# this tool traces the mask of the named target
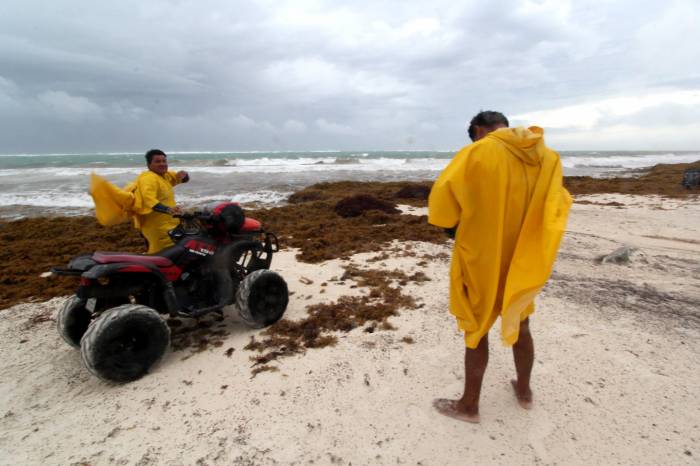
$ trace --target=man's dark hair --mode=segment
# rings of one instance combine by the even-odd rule
[[[476,127],[479,126],[489,128],[491,128],[497,125],[501,125],[509,126],[508,120],[502,113],[494,111],[482,111],[472,118],[468,129],[468,133],[471,140],[475,142],[476,134]]]
[[[162,150],[156,149],[152,149],[147,152],[146,151],[145,157],[149,166],[152,161],[153,157],[157,155],[161,155],[167,157],[167,156]]]

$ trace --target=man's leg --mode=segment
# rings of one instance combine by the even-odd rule
[[[532,406],[532,394],[530,386],[530,379],[534,361],[534,345],[529,326],[529,319],[525,319],[520,325],[519,337],[517,341],[513,346],[513,354],[517,376],[517,380],[510,380],[515,392],[516,396],[521,407],[529,410]]]
[[[439,399],[435,399],[433,405],[441,414],[471,423],[477,423],[480,421],[479,414],[479,405],[480,393],[484,375],[488,362],[489,353],[488,342],[488,335],[484,335],[476,349],[465,348],[465,384],[463,396],[459,400]]]

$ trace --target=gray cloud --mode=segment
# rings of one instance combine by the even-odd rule
[[[134,150],[157,145],[182,150],[459,148],[465,141],[464,123],[479,109],[499,109],[510,115],[529,114],[613,98],[642,96],[663,90],[700,90],[696,44],[700,42],[700,5],[695,0],[618,2],[506,0],[499,2],[401,2],[401,8],[385,2],[359,2],[271,1],[245,2],[215,1],[128,1],[99,4],[85,0],[32,2],[8,0],[0,9],[0,152]],[[597,128],[555,130],[556,142],[569,149],[580,147],[589,133],[615,124],[619,116],[596,119]],[[661,145],[675,135],[694,148],[700,147],[700,136],[679,135],[689,127],[661,119],[668,126],[652,144]],[[643,130],[649,119],[626,116],[625,125]],[[695,113],[676,101],[672,112],[695,118]],[[623,144],[640,144],[627,137]]]

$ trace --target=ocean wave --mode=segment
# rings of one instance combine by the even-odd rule
[[[604,164],[596,165],[574,164],[572,168],[584,168],[593,167],[603,169],[616,169],[621,170],[626,168],[621,165],[606,165]]]
[[[192,174],[208,174],[220,176],[249,173],[275,174],[335,171],[343,171],[347,170],[367,172],[398,171],[411,171],[420,170],[439,171],[448,163],[448,159],[393,159],[382,160],[378,159],[367,160],[363,159],[347,159],[336,162],[336,158],[298,160],[293,163],[289,161],[260,160],[255,163],[248,161],[229,161],[225,164],[210,164],[205,165],[183,164],[170,164],[170,170],[185,170]],[[136,177],[145,167],[94,167],[53,167],[0,169],[0,179],[4,178],[27,177],[35,179],[39,177],[50,178],[67,178],[84,177],[94,173],[105,177],[126,176]]]
[[[177,195],[178,204],[193,206],[222,202],[235,202],[243,204],[278,205],[286,201],[288,197],[292,194],[292,191],[283,191],[262,190],[258,191],[231,194],[203,195]]]
[[[589,156],[569,155],[561,154],[562,165],[566,168],[606,168],[625,169],[649,167],[659,164],[690,163],[700,159],[700,153],[661,153],[641,154],[597,155],[592,151]]]
[[[339,157],[335,159],[334,164],[345,164],[343,165],[352,164],[359,164],[360,162],[357,158],[349,157]]]
[[[144,171],[144,167],[93,167],[89,168],[85,167],[45,167],[43,168],[24,168],[0,169],[0,177],[27,177],[31,178],[40,177],[61,177],[70,178],[78,176],[86,176],[94,172],[100,175],[104,176],[128,174],[135,176]]]
[[[269,151],[252,158],[237,158],[229,152],[223,157],[189,160],[177,157],[170,160],[171,171],[184,170],[192,173],[194,182],[199,177],[205,180],[217,181],[228,176],[252,176],[256,174],[264,176],[294,178],[317,177],[326,174],[333,177],[346,176],[351,179],[357,174],[363,177],[375,174],[379,178],[389,173],[402,174],[425,172],[430,176],[437,175],[449,162],[451,158],[442,153],[430,156],[425,152],[411,156],[402,151],[389,154],[362,152],[345,152],[332,155],[327,153],[293,153],[294,157],[284,158],[273,157]],[[102,160],[82,160],[80,165],[60,165],[51,163],[40,167],[16,167],[0,169],[0,183],[22,189],[19,182],[39,185],[43,183],[50,187],[58,183],[85,183],[84,179],[93,172],[121,185],[133,179],[146,168],[143,164],[133,161],[133,165],[115,166],[110,161]],[[691,162],[700,159],[700,153],[675,153],[671,152],[647,153],[610,152],[606,153],[586,152],[562,152],[561,157],[563,168],[577,172],[608,170],[615,171],[640,168],[662,163]]]
[[[62,193],[58,191],[44,191],[42,192],[4,193],[0,193],[0,206],[25,206],[40,207],[63,208],[90,208],[94,206],[92,198],[86,193]]]
[[[0,207],[43,207],[49,209],[63,209],[94,208],[94,202],[88,193],[68,193],[57,190],[48,190],[46,191],[31,191],[16,193],[0,193]],[[238,193],[209,195],[187,194],[178,194],[176,198],[179,205],[188,206],[198,206],[215,202],[237,202],[241,204],[257,204],[266,206],[277,205],[284,202],[293,193],[290,191],[261,190],[257,191]]]
[[[219,159],[211,162],[211,165],[220,167],[221,166],[233,166],[237,165],[235,160],[223,159]]]

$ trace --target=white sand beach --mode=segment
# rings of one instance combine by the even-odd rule
[[[529,412],[518,407],[509,382],[514,375],[511,351],[500,344],[498,322],[492,331],[491,354],[481,398],[481,424],[471,425],[441,416],[431,406],[432,398],[460,396],[463,385],[463,341],[447,308],[449,246],[396,242],[386,249],[389,257],[371,262],[382,250],[318,264],[299,263],[292,249],[276,254],[272,268],[284,276],[292,292],[286,319],[303,319],[308,305],[368,291],[351,280],[330,282],[350,263],[360,268],[423,272],[432,280],[405,284],[402,292],[417,299],[420,305],[388,320],[397,329],[338,333],[338,344],[270,362],[277,370],[251,375],[251,352],[243,348],[257,333],[227,315],[223,345],[196,352],[191,349],[172,351],[144,378],[122,386],[104,383],[87,372],[77,351],[61,341],[53,320],[65,297],[19,305],[0,311],[0,465],[75,465],[378,464],[451,465],[480,464],[699,464],[700,453],[700,199],[677,200],[650,196],[593,195],[577,197],[552,279],[538,299],[538,308],[531,320],[537,354],[533,376],[534,408]],[[629,263],[596,263],[596,258],[630,245]]]

